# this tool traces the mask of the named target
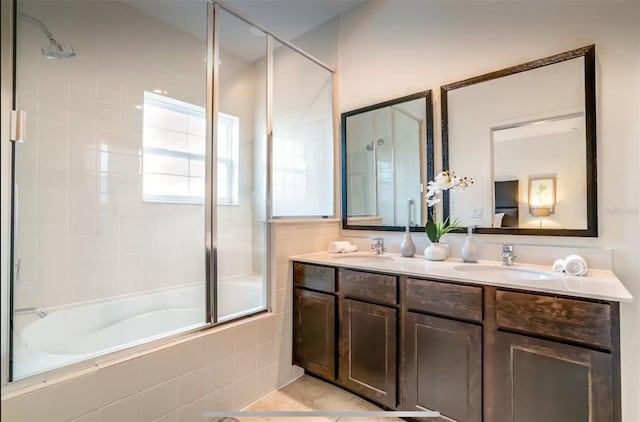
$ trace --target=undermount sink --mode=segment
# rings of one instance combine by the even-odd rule
[[[363,262],[367,261],[371,262],[388,261],[393,261],[393,257],[388,255],[380,254],[381,255],[370,253],[340,253],[338,254],[331,255],[331,259],[342,260],[350,260]]]
[[[470,274],[474,273],[488,277],[499,277],[503,279],[522,281],[543,281],[554,280],[558,278],[558,276],[549,272],[539,271],[532,269],[491,265],[477,264],[471,264],[467,265],[459,265],[454,267],[455,270],[464,273]]]

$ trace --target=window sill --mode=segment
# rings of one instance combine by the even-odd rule
[[[204,202],[190,201],[180,201],[158,200],[143,200],[142,202],[144,203],[162,205],[196,205],[205,206]],[[224,203],[216,204],[220,207],[238,207],[241,205],[238,203],[230,203],[232,204]]]
[[[339,218],[330,217],[332,218],[278,218],[269,220],[269,223],[274,224],[313,224],[332,223],[336,223],[341,222]]]

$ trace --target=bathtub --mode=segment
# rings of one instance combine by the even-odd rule
[[[205,320],[205,289],[203,285],[194,285],[125,297],[48,309],[48,315],[43,318],[32,315],[20,315],[15,318],[13,365],[14,378],[18,378],[100,355],[126,347],[196,328],[203,325]],[[218,280],[219,313],[221,321],[229,320],[265,309],[262,276],[246,275]]]

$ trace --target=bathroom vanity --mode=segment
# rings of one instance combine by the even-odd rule
[[[293,361],[308,372],[343,387],[387,408],[402,410],[438,410],[443,421],[620,421],[620,367],[619,302],[631,300],[630,294],[611,272],[594,270],[589,277],[572,277],[554,274],[532,266],[508,268],[490,264],[463,265],[458,261],[433,262],[393,255],[356,255],[349,258],[339,258],[323,253],[292,258],[294,287],[293,322]]]

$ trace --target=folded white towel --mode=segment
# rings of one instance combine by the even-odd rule
[[[586,260],[582,257],[578,255],[570,255],[565,258],[565,272],[570,275],[575,276],[583,276],[587,274],[588,268]]]
[[[352,244],[348,241],[333,241],[335,242],[330,242],[329,247],[329,252],[334,253],[339,253],[354,252],[358,250],[357,246]]]
[[[563,259],[558,259],[556,260],[555,260],[552,266],[553,271],[558,272],[564,272],[565,270],[565,260]]]

